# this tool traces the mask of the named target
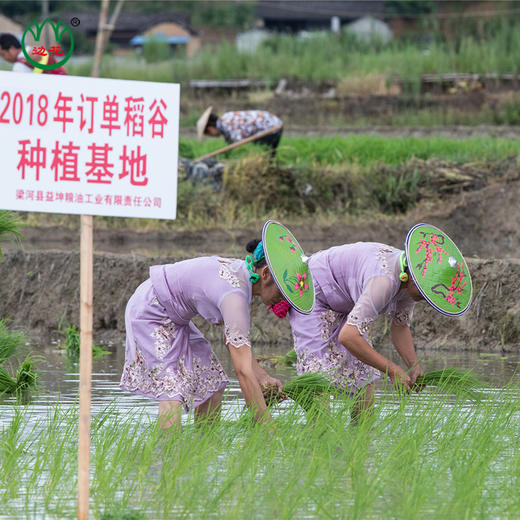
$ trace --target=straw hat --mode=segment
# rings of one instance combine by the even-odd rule
[[[315,300],[314,287],[308,263],[308,258],[292,234],[285,226],[274,220],[268,220],[264,225],[262,232],[262,242],[267,264],[275,282],[287,302],[297,311],[304,314],[308,314],[313,310]]]
[[[197,135],[200,142],[202,143],[204,135],[204,131],[208,122],[209,117],[211,113],[213,107],[209,106],[204,112],[198,120],[196,125],[197,131]]]
[[[466,263],[461,253],[455,244],[444,232],[432,225],[422,223],[416,225],[409,230],[405,242],[405,253],[409,271],[415,284],[427,302],[438,311],[447,316],[458,316],[467,311],[471,303],[472,289],[471,277]]]

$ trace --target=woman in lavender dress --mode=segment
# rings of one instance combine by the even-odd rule
[[[272,305],[289,296],[277,284],[276,273],[281,267],[285,271],[307,266],[292,253],[271,254],[270,242],[279,247],[270,236],[271,229],[289,231],[278,223],[269,220],[264,227],[263,240],[250,242],[247,248],[254,256],[247,256],[246,260],[228,259],[215,256],[190,259],[167,265],[158,265],[150,268],[150,278],[140,285],[128,302],[125,315],[126,333],[125,363],[121,381],[121,388],[159,401],[159,417],[162,427],[179,426],[182,408],[195,408],[195,419],[219,413],[222,395],[229,380],[211,346],[191,320],[197,314],[212,323],[223,325],[225,341],[247,405],[253,408],[258,421],[271,421],[262,392],[261,386],[274,385],[281,389],[280,381],[271,377],[258,364],[251,352],[250,331],[250,305],[254,296],[259,296],[265,305]]]
[[[408,233],[404,251],[379,243],[361,242],[334,247],[313,254],[308,262],[314,280],[316,303],[310,316],[302,316],[291,311],[289,316],[297,358],[297,373],[322,372],[337,386],[358,397],[352,413],[355,418],[362,409],[370,408],[373,403],[373,384],[381,372],[387,374],[394,383],[409,391],[422,371],[414,347],[410,324],[416,302],[424,299],[437,310],[446,315],[455,316],[462,314],[469,306],[471,295],[471,281],[462,255],[448,237],[438,229],[424,224],[417,224]],[[381,314],[391,315],[390,331],[392,342],[408,370],[405,370],[376,351],[367,335],[371,323]],[[464,266],[465,272],[464,282],[459,282],[456,273],[457,266]]]

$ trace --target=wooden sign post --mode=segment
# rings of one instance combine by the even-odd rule
[[[78,507],[77,516],[78,520],[88,520],[89,514],[90,450],[91,400],[92,354],[93,306],[93,215],[81,215],[80,255],[80,371],[79,394],[79,427],[78,450]]]
[[[90,475],[90,443],[91,409],[92,350],[93,318],[93,215],[81,215],[80,228],[80,370],[79,393],[79,420],[78,443],[78,492],[77,515],[78,520],[89,520]],[[92,77],[98,77],[104,48],[104,35],[109,4],[109,0],[102,0],[96,40]]]

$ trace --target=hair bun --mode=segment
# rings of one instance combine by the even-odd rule
[[[246,250],[251,253],[253,253],[255,250],[257,246],[257,245],[262,241],[258,239],[254,239],[250,241],[249,241],[246,246]]]

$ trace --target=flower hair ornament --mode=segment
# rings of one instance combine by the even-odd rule
[[[253,256],[247,255],[245,259],[246,266],[250,274],[249,278],[252,284],[257,283],[260,277],[257,273],[255,273],[253,269],[257,262],[266,257],[265,256],[262,241],[260,241],[257,245],[253,253]]]

